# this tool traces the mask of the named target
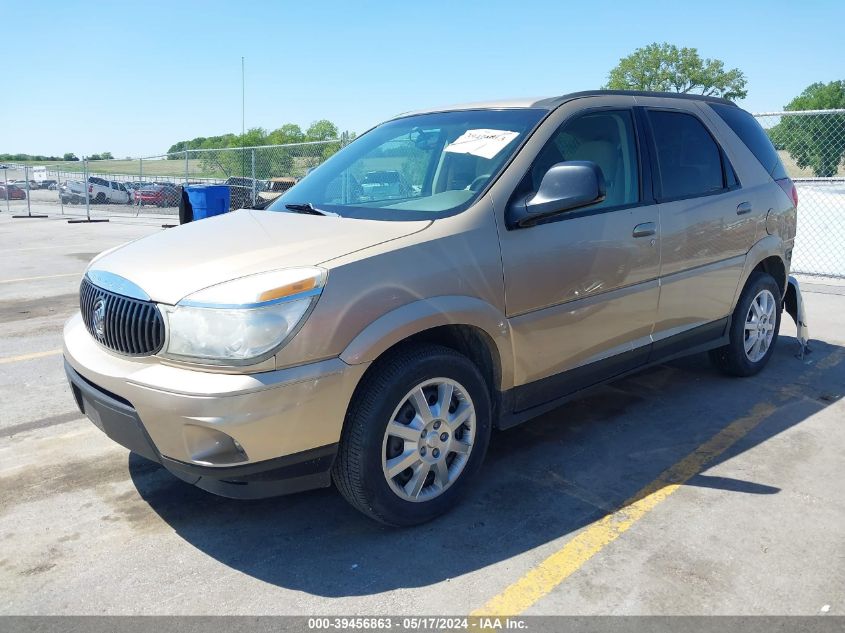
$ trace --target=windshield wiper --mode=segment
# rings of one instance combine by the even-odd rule
[[[319,209],[315,207],[310,203],[306,202],[307,203],[285,204],[285,208],[298,213],[315,215],[340,217],[339,214]]]

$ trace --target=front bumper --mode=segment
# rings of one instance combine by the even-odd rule
[[[107,435],[130,450],[159,463],[183,480],[215,493],[230,497],[253,498],[282,494],[329,485],[329,475],[346,409],[366,365],[349,366],[337,358],[287,369],[251,374],[224,374],[166,365],[156,358],[123,358],[104,349],[90,337],[78,313],[65,325],[64,350],[67,373],[80,409]]]

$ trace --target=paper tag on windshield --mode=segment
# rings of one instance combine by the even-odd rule
[[[444,151],[448,152],[469,154],[489,159],[494,157],[517,136],[518,132],[487,129],[478,129],[467,131],[446,147]]]

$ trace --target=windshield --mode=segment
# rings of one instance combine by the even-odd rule
[[[538,109],[507,109],[503,110],[470,110],[409,116],[384,123],[362,136],[330,158],[266,208],[271,211],[290,211],[285,205],[310,204],[317,209],[348,217],[391,220],[433,219],[461,211],[469,207],[510,158],[529,132],[537,125],[547,111]]]

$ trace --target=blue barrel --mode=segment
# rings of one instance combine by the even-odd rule
[[[193,211],[193,219],[197,220],[225,213],[229,211],[230,201],[230,190],[228,186],[222,185],[207,185],[205,186],[189,186],[185,188],[189,200]]]

